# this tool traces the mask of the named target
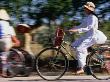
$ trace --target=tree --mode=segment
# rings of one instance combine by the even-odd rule
[[[57,17],[57,19],[61,16],[62,16],[66,17],[65,16],[69,10],[70,11],[73,12],[71,17],[78,13],[82,13],[82,6],[88,1],[91,1],[95,3],[96,5],[96,9],[97,9],[96,11],[99,17],[103,20],[109,20],[110,2],[109,0],[0,0],[0,8],[6,8],[10,13],[12,17],[17,18],[17,20],[13,20],[13,22],[29,23],[34,22],[31,24],[35,24],[43,22],[40,20],[45,17],[49,19],[49,21],[51,20],[55,20]],[[82,14],[80,15],[83,16]]]
[[[98,29],[100,29],[104,32],[107,37],[108,40],[110,40],[110,21],[105,21],[100,25],[102,26]]]
[[[0,8],[2,8],[6,9],[9,13],[13,20],[12,21],[13,23],[11,24],[15,25],[19,23],[22,23],[22,13],[23,15],[22,11],[22,7],[28,5],[30,5],[31,0],[0,0]]]
[[[76,17],[77,19],[77,15],[81,17],[80,18],[81,20],[83,16],[82,11],[82,7],[87,1],[91,1],[95,3],[96,5],[96,13],[97,13],[99,18],[101,19],[99,20],[110,20],[110,14],[109,16],[110,12],[109,14],[110,8],[110,0],[0,0],[0,8],[5,8],[9,11],[11,15],[15,20],[12,21],[16,24],[19,23],[24,23],[32,25],[35,25],[42,24],[42,19],[44,19],[44,18],[49,22],[48,24],[50,28],[47,33],[49,34],[49,36],[53,33],[52,28],[53,30],[53,25],[50,24],[53,24],[52,22],[54,22],[55,25],[56,20],[58,19],[62,22],[63,20],[62,26],[71,27],[74,23],[74,21],[70,21],[70,18],[74,18],[71,20],[75,20]]]

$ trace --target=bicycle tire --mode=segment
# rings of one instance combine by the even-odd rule
[[[12,51],[18,55],[20,60],[21,60],[22,64],[23,63],[25,62],[25,58],[23,54],[19,49],[13,48],[9,51]]]
[[[7,73],[7,77],[12,77],[16,76],[18,71],[16,70],[20,67],[23,67],[24,66],[24,62],[25,60],[23,54],[18,50],[13,48],[10,50],[10,54],[8,55],[7,62],[9,66],[8,65]]]
[[[36,69],[39,76],[45,80],[52,81],[60,79],[65,73],[67,71],[68,65],[68,61],[66,55],[60,50],[56,48],[47,48],[43,50],[37,55],[36,60]]]
[[[21,52],[22,52],[23,56],[24,54],[25,62],[25,66],[29,69],[31,70],[29,71],[33,71],[35,67],[34,68],[35,64],[35,56],[32,55],[25,50],[20,48],[17,49]]]
[[[87,66],[89,67],[89,71],[90,71],[92,76],[97,79],[100,80],[106,80],[110,79],[110,58],[108,58],[104,55],[110,54],[110,50],[106,49],[100,49],[102,50],[98,50],[96,51],[91,53],[89,57],[87,59]]]
[[[26,77],[29,76],[32,70],[33,70],[34,60],[32,56],[26,51],[20,48],[16,48],[12,49],[12,50],[19,54],[19,57],[21,61],[21,65],[16,66],[16,70],[15,68],[17,75],[18,76]]]

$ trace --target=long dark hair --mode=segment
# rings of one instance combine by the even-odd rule
[[[99,20],[99,17],[98,16],[95,12],[91,11],[91,14],[95,15],[98,19],[98,24],[100,27],[101,23]]]
[[[91,11],[91,14],[95,15],[98,19],[98,15],[93,11]]]

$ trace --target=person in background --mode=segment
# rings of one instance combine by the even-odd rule
[[[93,2],[87,2],[84,6],[84,11],[86,15],[86,16],[85,18],[79,26],[75,26],[75,27],[67,31],[71,32],[86,33],[79,38],[79,39],[72,43],[72,47],[74,48],[76,52],[76,56],[78,61],[78,65],[79,69],[77,70],[76,74],[84,73],[84,67],[86,64],[86,58],[88,54],[87,48],[95,44],[96,44],[97,40],[96,37],[97,39],[98,24],[98,19],[96,15],[94,14],[95,8],[95,6]],[[102,37],[101,38],[103,41]],[[99,34],[98,36],[100,36]]]
[[[0,55],[2,62],[1,60],[2,64],[2,76],[5,77],[7,76],[7,73],[6,72],[8,67],[7,62],[7,57],[9,54],[10,47],[11,48],[14,46],[20,46],[20,41],[17,39],[15,31],[13,27],[11,26],[10,25],[9,20],[10,22],[10,18],[6,10],[4,9],[0,9]]]
[[[16,31],[21,34],[24,35],[24,41],[22,41],[24,49],[24,50],[28,51],[29,54],[34,55],[31,49],[31,45],[32,37],[30,31],[31,31],[31,27],[27,24],[18,24],[16,27]],[[24,42],[24,43],[23,44],[23,42]]]

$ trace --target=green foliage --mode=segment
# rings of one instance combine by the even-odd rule
[[[74,26],[80,24],[76,21],[70,21],[68,20],[69,18],[74,16],[76,13],[77,12],[83,13],[82,12],[82,7],[87,1],[91,1],[95,3],[96,4],[96,8],[102,12],[98,13],[98,16],[102,16],[101,17],[103,20],[105,16],[110,10],[110,6],[104,7],[105,8],[100,8],[100,5],[103,5],[105,3],[110,3],[110,0],[47,0],[47,3],[45,4],[43,4],[43,2],[39,4],[39,3],[35,5],[31,4],[32,0],[0,0],[0,8],[4,8],[10,12],[12,16],[13,16],[17,17],[20,22],[22,22],[23,18],[22,19],[22,15],[27,15],[32,19],[38,21],[35,24],[41,23],[41,19],[45,17],[49,20],[49,22],[50,28],[41,33],[37,33],[39,36],[38,40],[40,40],[37,42],[44,44],[42,43],[47,44],[49,42],[48,39],[49,37],[53,38],[53,33],[55,30],[54,25],[51,25],[50,23],[52,19],[53,21],[61,16],[61,15],[64,16],[64,19],[61,25],[64,29],[69,29],[73,27]],[[109,21],[107,22],[103,22],[101,28],[100,28],[108,37],[110,40],[109,35],[110,37],[110,23]],[[28,8],[26,9],[30,9],[27,13],[27,11],[25,12],[20,9],[25,6]],[[68,16],[67,13],[69,11],[73,11],[72,16]],[[31,9],[32,7],[36,8],[34,12],[31,12]],[[74,40],[74,36],[72,36],[73,38]],[[12,22],[17,22],[15,21],[14,21]],[[68,34],[67,38],[69,36]],[[37,10],[38,8],[38,12]],[[42,38],[42,42],[41,40]]]
[[[110,39],[110,21],[106,21],[100,24],[102,24],[101,28],[100,26],[99,29],[103,31],[106,35],[109,41]]]
[[[42,12],[40,13],[44,14],[42,15],[48,17],[50,19],[54,19],[60,15],[64,14],[72,8],[72,0],[47,0],[47,4],[43,6],[45,7],[42,8]]]
[[[55,27],[51,27],[51,30],[50,28],[46,29],[41,32],[37,32],[36,35],[37,36],[38,36],[36,39],[38,43],[43,45],[44,47],[51,46],[52,46],[54,40],[55,34]]]
[[[15,15],[20,21],[21,22],[22,22],[21,18],[22,19],[21,15],[22,17],[22,14],[27,13],[27,15],[29,15],[31,19],[37,20],[38,21],[42,19],[40,18],[46,17],[50,19],[50,20],[54,20],[60,16],[60,15],[64,15],[68,13],[67,12],[72,10],[74,12],[73,14],[74,16],[77,11],[82,12],[82,8],[81,8],[88,0],[47,0],[47,4],[43,4],[43,2],[41,2],[37,4],[37,0],[36,3],[36,5],[34,5],[30,2],[32,2],[32,0],[0,0],[0,8],[5,8],[12,13],[14,13],[11,15]],[[105,8],[99,8],[98,7],[101,7],[99,6],[105,3],[108,3],[109,5],[110,1],[108,0],[89,0],[91,1],[95,3],[96,4],[96,8],[100,9],[99,10],[101,11],[98,15],[102,17],[103,19],[108,11],[109,13],[110,7],[110,6],[105,7],[107,6],[103,7]],[[39,11],[40,12],[34,11],[36,12],[27,11],[29,12],[23,12],[20,10],[23,6],[27,6],[27,8],[30,8],[35,6],[36,10],[38,9]],[[37,8],[40,8],[40,11],[39,9]]]

